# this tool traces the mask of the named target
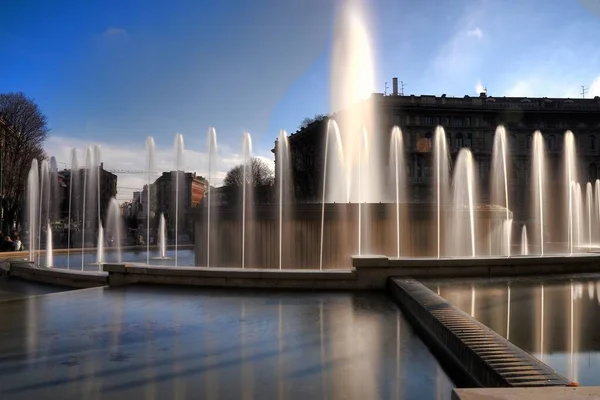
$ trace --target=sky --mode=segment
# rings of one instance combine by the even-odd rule
[[[145,170],[145,144],[147,135],[155,137],[157,170],[170,170],[174,168],[173,143],[176,132],[185,135],[185,169],[207,176],[207,129],[213,125],[217,131],[219,160],[213,182],[217,185],[228,169],[242,161],[242,134],[250,131],[254,154],[272,162],[271,150],[280,129],[293,133],[305,117],[330,112],[330,59],[336,15],[348,0],[186,0],[70,1],[0,0],[0,93],[21,91],[35,100],[47,117],[51,134],[45,145],[48,155],[55,155],[61,169],[69,165],[71,148],[78,148],[80,160],[86,145],[100,144],[105,169]],[[475,95],[485,86],[490,96],[514,96],[581,97],[581,85],[588,89],[587,97],[600,95],[600,0],[372,0],[365,3],[363,17],[370,35],[374,69],[374,92],[390,91],[393,76],[406,83],[405,94],[429,94],[453,96]],[[118,201],[126,200],[145,183],[143,175],[119,174]]]

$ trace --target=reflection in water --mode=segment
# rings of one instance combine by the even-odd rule
[[[0,398],[149,398],[274,398],[389,398],[450,399],[452,384],[431,353],[413,332],[396,305],[384,295],[353,293],[241,293],[204,289],[136,287],[73,291],[21,301],[0,302]]]
[[[517,345],[546,363],[571,380],[584,385],[600,385],[600,376],[596,372],[600,365],[600,293],[597,289],[600,285],[600,275],[577,278],[564,279],[554,278],[543,280],[532,278],[508,280],[476,280],[461,283],[450,281],[435,282],[432,288],[441,287],[441,295],[463,311],[468,311],[482,322]],[[499,291],[507,291],[503,301],[498,296]],[[464,296],[470,292],[471,302],[466,304]],[[501,322],[497,315],[505,315],[505,323]],[[583,294],[587,286],[587,297]]]

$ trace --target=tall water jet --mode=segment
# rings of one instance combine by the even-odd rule
[[[506,138],[506,132],[504,126],[500,125],[496,129],[494,137],[491,174],[491,203],[495,205],[501,205],[505,207],[505,229],[503,229],[504,242],[506,246],[506,255],[510,258],[510,232],[506,229],[510,228],[509,224],[510,214],[509,203],[508,176],[508,166],[509,162],[508,148]]]
[[[96,190],[94,195],[96,199],[96,213],[93,214],[96,219],[92,227],[97,227],[99,230],[101,223],[101,187],[101,171],[102,167],[101,162],[101,151],[99,145],[94,145],[94,160],[95,166],[93,172],[95,174]]]
[[[145,204],[147,216],[146,232],[147,254],[147,264],[151,263],[150,262],[150,224],[151,216],[150,212],[151,198],[151,192],[152,180],[154,172],[155,166],[155,144],[154,140],[152,136],[148,136],[146,140],[146,163],[147,172],[146,195]]]
[[[522,225],[521,240],[521,255],[525,256],[529,255],[528,242],[526,225]]]
[[[246,253],[245,255],[246,230],[247,220],[246,222],[247,206],[247,187],[253,188],[248,182],[251,178],[249,168],[251,168],[252,143],[250,133],[244,133],[243,140],[243,157],[244,161],[243,168],[242,209],[242,256],[241,265],[243,270],[245,267],[245,263]]]
[[[71,238],[72,223],[73,203],[73,198],[75,198],[76,216],[76,220],[79,224],[79,208],[78,194],[79,182],[79,169],[77,155],[77,151],[74,147],[71,151],[71,170],[69,176],[69,196],[67,228],[67,269],[70,269],[70,260]]]
[[[160,214],[158,238],[159,244],[159,246],[160,258],[165,259],[166,257],[166,223],[165,218],[163,213]]]
[[[545,214],[544,209],[545,203],[545,168],[546,160],[544,140],[540,131],[536,131],[533,136],[532,173],[532,216],[537,226],[538,241],[540,246],[539,255],[544,256],[544,226],[545,222],[544,218]]]
[[[394,126],[392,129],[390,141],[390,165],[393,169],[392,175],[394,180],[393,185],[395,190],[394,194],[396,227],[396,256],[400,259],[401,249],[401,236],[400,223],[401,219],[400,204],[406,201],[405,191],[406,189],[406,179],[403,135],[401,130],[398,126]]]
[[[593,219],[592,215],[593,205],[593,199],[592,184],[589,182],[587,182],[586,187],[586,201],[587,221],[586,225],[588,229],[587,235],[588,243],[588,247],[591,252],[592,246],[592,223]]]
[[[434,160],[434,172],[435,178],[434,180],[436,201],[437,245],[437,258],[439,259],[442,254],[442,238],[441,234],[442,228],[442,219],[441,210],[443,205],[449,203],[450,193],[450,159],[445,131],[443,127],[437,126],[435,130],[433,152]]]
[[[179,199],[180,175],[182,174],[183,166],[184,148],[183,135],[176,133],[174,145],[175,157],[175,225],[175,233],[174,235],[175,251],[174,263],[176,267],[178,264],[178,247],[179,225]]]
[[[569,130],[565,132],[564,139],[564,176],[563,181],[565,197],[564,199],[566,211],[566,231],[567,235],[566,240],[568,253],[573,255],[575,242],[574,239],[574,202],[572,184],[578,181],[578,176],[577,172],[578,168],[577,162],[575,138],[572,132]]]
[[[53,268],[53,240],[51,224],[49,223],[47,224],[46,243],[46,266],[51,268],[52,266]]]
[[[369,162],[369,151],[367,133],[363,126],[362,130],[361,141],[361,145],[358,150],[359,151],[358,158],[358,188],[362,187],[363,183],[363,177],[367,175],[364,170],[366,169],[365,167]],[[358,197],[358,255],[362,255],[363,239],[366,235],[363,231],[365,224],[363,220],[363,202],[365,202],[364,195],[364,191],[360,190]]]
[[[284,205],[290,201],[287,197],[289,197],[289,190],[286,190],[290,183],[290,162],[289,143],[286,130],[281,130],[278,137],[276,150],[277,154],[277,167],[279,171],[279,182],[277,182],[278,189],[279,205],[279,269],[282,270],[283,256],[284,228],[283,224],[284,218]],[[286,209],[285,216],[289,215]]]
[[[448,228],[449,250],[454,252],[454,256],[476,256],[476,242],[475,205],[476,197],[475,164],[470,150],[463,148],[458,155],[454,172],[453,183],[453,222]],[[467,237],[468,241],[463,240]]]
[[[584,240],[583,235],[584,229],[583,216],[584,212],[584,208],[582,192],[581,186],[579,182],[574,183],[574,236],[575,246],[580,251],[583,246]]]
[[[38,160],[33,158],[30,170],[28,174],[27,189],[27,203],[28,211],[27,215],[28,229],[28,238],[29,256],[28,258],[30,262],[35,262],[36,248],[36,242],[38,231],[38,216],[39,188],[40,190],[39,181],[39,177]]]
[[[90,200],[88,190],[89,192],[89,186],[93,186],[91,180],[91,172],[94,163],[92,149],[88,146],[86,150],[85,159],[85,168],[83,172],[84,176],[83,191],[82,214],[81,241],[81,269],[84,269],[85,242],[86,222],[86,215],[88,212],[88,201]]]
[[[107,214],[106,222],[107,228],[107,233],[114,238],[114,244],[117,262],[122,262],[121,245],[121,239],[123,231],[122,223],[119,209],[119,205],[116,199],[114,197],[110,199]]]
[[[207,134],[208,138],[208,179],[207,186],[208,184],[207,205],[207,248],[206,252],[207,256],[206,264],[207,268],[210,267],[210,259],[211,237],[211,225],[212,221],[211,216],[211,210],[212,204],[211,197],[212,174],[213,166],[217,160],[217,138],[216,131],[214,127],[210,127]]]
[[[328,121],[325,142],[323,177],[322,198],[321,228],[320,237],[320,260],[319,267],[321,271],[323,268],[324,232],[325,218],[325,211],[326,197],[328,190],[327,180],[329,171],[328,170],[330,162],[330,159],[337,160],[337,165],[343,170],[344,161],[343,160],[344,154],[342,146],[341,138],[338,126],[335,120],[329,119]],[[332,134],[334,137],[336,148],[335,157],[330,156],[330,143]],[[343,185],[339,185],[331,186],[339,188]],[[346,184],[343,186],[347,186],[347,182],[343,181]],[[345,176],[342,173],[341,176]]]
[[[104,230],[102,224],[99,225],[97,241],[96,261],[97,265],[98,263],[99,269],[101,269],[101,267],[104,262],[104,245],[105,241]]]
[[[49,173],[49,165],[47,160],[42,160],[41,165],[40,185],[39,198],[39,215],[38,219],[39,223],[38,232],[38,249],[42,249],[42,226],[46,226],[49,222],[49,214],[48,216],[49,207],[48,206],[50,198],[49,181],[50,180]],[[44,214],[44,208],[46,212]]]
[[[347,198],[330,198],[330,202],[363,202],[374,203],[382,201],[383,194],[380,175],[381,157],[369,157],[367,162],[360,163],[363,127],[369,136],[368,140],[372,155],[381,155],[381,137],[375,127],[374,100],[369,98],[375,89],[373,59],[369,34],[369,30],[366,26],[361,1],[354,0],[341,7],[336,19],[333,38],[330,74],[330,109],[332,113],[344,110],[336,117],[342,139],[345,165],[344,176],[334,175],[329,181],[331,185],[344,181],[348,183]],[[357,182],[359,171],[362,175],[363,187],[351,183]]]

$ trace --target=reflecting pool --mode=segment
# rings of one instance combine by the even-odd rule
[[[557,370],[561,374],[582,385],[600,385],[600,303],[600,275],[593,274],[558,278],[554,277],[487,280],[425,282],[428,286],[456,306],[472,316],[515,344]]]
[[[394,398],[449,399],[453,385],[432,354],[414,333],[394,303],[383,294],[349,293],[297,293],[209,290],[205,289],[133,286],[120,288],[94,288],[0,302],[0,399],[67,398],[174,398],[270,398],[337,398],[360,399]]]

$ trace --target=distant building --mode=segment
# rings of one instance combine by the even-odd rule
[[[71,178],[72,170],[66,169],[59,172],[59,181],[63,183],[63,199],[61,209],[61,219],[67,219],[69,212],[69,196],[72,196],[71,203],[71,221],[82,220],[83,200],[83,191],[85,186],[88,193],[86,200],[87,216],[88,220],[93,216],[97,215],[98,199],[96,195],[98,192],[98,188],[87,187],[88,183],[85,179],[85,169],[80,169],[74,178],[79,179],[74,182]],[[99,166],[99,177],[100,175],[99,187],[100,197],[99,201],[101,218],[104,222],[106,213],[111,198],[116,197],[117,193],[117,176],[103,168],[103,162]],[[91,199],[93,199],[95,204],[92,204]]]
[[[193,225],[186,216],[188,212],[199,205],[204,198],[207,188],[207,183],[206,179],[191,172],[179,172],[180,179],[178,184],[176,180],[177,173],[174,171],[169,172],[165,172],[150,186],[150,195],[148,196],[148,187],[145,186],[140,197],[150,199],[150,212],[157,218],[162,212],[165,216],[169,230],[174,231],[175,227],[175,207],[178,198],[180,207],[178,214],[178,229],[182,232],[192,233]],[[179,196],[176,195],[176,191],[177,185],[179,190]]]
[[[568,129],[572,130],[576,138],[578,155],[581,165],[579,176],[582,182],[594,182],[599,176],[600,158],[600,98],[586,99],[508,97],[492,97],[483,92],[477,97],[466,96],[459,98],[432,95],[408,96],[399,95],[397,91],[389,95],[373,94],[369,100],[375,104],[377,125],[375,134],[383,137],[383,143],[389,143],[392,126],[398,125],[403,131],[408,182],[412,202],[432,202],[433,173],[431,152],[433,134],[437,125],[444,126],[451,157],[454,161],[460,149],[465,147],[471,149],[478,166],[481,200],[489,202],[489,181],[495,128],[502,123],[506,128],[511,156],[510,175],[510,191],[516,220],[526,218],[532,135],[536,129],[543,132],[549,163],[547,168],[554,183],[559,179],[564,132]],[[327,123],[326,119],[309,124],[289,137],[295,198],[299,202],[321,201],[322,187],[324,143]],[[384,146],[379,156],[381,173],[385,175],[389,170],[389,146]],[[280,170],[276,167],[276,176]]]

